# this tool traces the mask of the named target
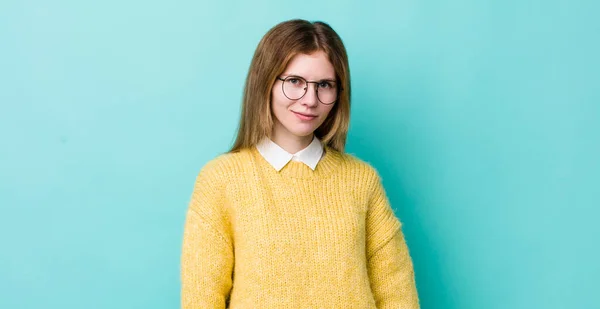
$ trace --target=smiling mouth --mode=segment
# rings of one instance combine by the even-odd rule
[[[297,112],[293,112],[304,116],[311,117],[316,117],[316,115],[306,114],[301,113]]]
[[[292,111],[294,114],[302,120],[311,120],[317,117],[316,115],[308,115]]]

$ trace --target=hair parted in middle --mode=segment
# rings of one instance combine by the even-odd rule
[[[271,103],[271,92],[276,79],[285,69],[292,58],[299,54],[311,54],[318,51],[325,52],[334,68],[338,84],[342,89],[337,100],[328,116],[321,126],[315,130],[314,134],[326,145],[340,152],[344,151],[349,126],[351,87],[347,53],[340,37],[328,24],[320,21],[311,22],[299,19],[294,19],[277,24],[266,33],[259,43],[252,59],[246,79],[242,103],[242,108],[236,140],[229,152],[236,152],[242,149],[254,146],[264,137],[271,137],[274,122],[270,107]]]

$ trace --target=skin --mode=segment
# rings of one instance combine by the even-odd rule
[[[311,142],[313,138],[314,132],[325,120],[335,104],[327,105],[321,103],[318,99],[316,91],[317,84],[311,83],[309,84],[307,93],[301,98],[297,100],[291,100],[286,97],[282,90],[282,81],[277,80],[272,88],[271,97],[271,110],[274,116],[274,122],[272,140],[286,151],[293,154],[307,147]],[[299,54],[293,57],[284,71],[280,76],[283,77],[290,75],[294,75],[302,77],[309,81],[316,81],[328,79],[335,80],[335,71],[326,54],[322,50],[311,54]],[[293,112],[309,115],[316,115],[316,118],[309,120],[302,120]]]

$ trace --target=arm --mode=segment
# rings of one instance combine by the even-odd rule
[[[368,270],[371,287],[376,303],[377,308],[405,308],[415,309],[419,308],[419,301],[415,281],[413,265],[401,227],[401,223],[394,213],[392,209],[378,174],[376,173],[372,183],[372,193],[367,214],[366,228],[367,232],[367,250]]]
[[[224,173],[214,168],[212,161],[204,167],[197,177],[187,212],[184,230],[181,260],[181,309],[199,308],[214,309],[224,309],[232,286],[232,274],[234,262],[233,249],[230,233],[228,218],[225,211],[224,189],[226,182],[223,178]]]

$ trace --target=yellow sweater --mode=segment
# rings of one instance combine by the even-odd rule
[[[221,155],[209,161],[198,174],[186,216],[181,259],[181,305],[183,309],[310,308],[419,308],[412,261],[401,228],[401,224],[391,208],[378,172],[369,164],[349,154],[339,152],[325,145],[325,154],[314,171],[300,161],[290,161],[279,173],[262,157],[255,147]]]

